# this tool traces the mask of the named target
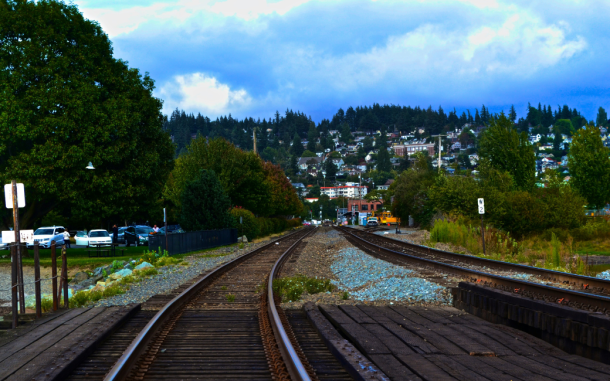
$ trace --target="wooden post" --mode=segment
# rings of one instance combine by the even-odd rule
[[[65,308],[69,308],[69,296],[68,283],[67,281],[68,277],[67,262],[66,245],[64,245],[62,249],[62,277],[64,296],[64,306]]]
[[[12,327],[14,330],[17,326],[18,320],[17,295],[17,273],[18,275],[17,266],[17,253],[16,244],[11,247],[11,281],[12,289],[11,287],[12,303],[11,302],[12,310]]]
[[[35,241],[34,248],[34,260],[35,282],[35,299],[36,317],[39,318],[42,316],[41,307],[41,293],[40,274],[39,251],[39,243]]]
[[[484,230],[484,223],[483,214],[481,214],[481,231],[482,237],[483,253],[485,256],[485,247]]]
[[[56,246],[55,241],[51,241],[51,250],[52,272],[52,287],[53,307],[53,311],[56,311],[58,309],[57,290],[58,289],[57,284],[57,271],[56,250]]]
[[[17,196],[17,184],[15,180],[11,180],[12,190],[13,212],[14,225],[15,239],[17,254],[16,260],[17,264],[17,276],[19,297],[20,307],[20,313],[25,313],[25,306],[24,283],[20,243],[19,215],[18,201]]]

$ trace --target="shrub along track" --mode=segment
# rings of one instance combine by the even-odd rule
[[[315,229],[302,229],[275,241],[203,275],[179,295],[163,306],[138,334],[109,371],[108,359],[93,356],[72,374],[70,379],[99,379],[104,376],[108,380],[131,379],[135,380],[200,379],[250,379],[303,380],[318,379],[313,368],[309,364],[282,312],[274,303],[268,303],[270,294],[273,299],[272,288],[267,279],[272,276],[303,238],[312,233]],[[106,351],[116,356],[119,345],[112,345],[112,337],[99,348],[106,346]],[[126,341],[124,333],[121,340]]]
[[[604,313],[610,316],[610,281],[584,276],[560,272],[448,252],[393,239],[351,228],[336,228],[346,235],[351,242],[371,254],[394,263],[415,265],[426,270],[431,270],[436,273],[451,274],[469,282],[489,286],[519,294],[530,298],[554,302],[587,311]],[[539,283],[512,278],[511,276],[524,273],[543,280]],[[562,287],[552,287],[553,282]]]

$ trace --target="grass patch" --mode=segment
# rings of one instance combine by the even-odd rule
[[[346,291],[342,293],[341,299],[344,300],[348,300],[349,298],[349,293]]]
[[[273,280],[273,292],[280,296],[282,301],[287,301],[291,302],[300,300],[303,293],[314,294],[322,292],[332,291],[334,286],[330,283],[330,279],[309,278],[309,277],[302,275],[296,275],[298,276],[277,279]]]
[[[237,297],[233,294],[228,294],[227,293],[226,298],[228,302],[233,302],[235,301],[235,297]]]
[[[182,260],[182,259],[166,256],[167,257],[163,257],[159,258],[155,264],[155,267],[159,267],[170,266],[180,264],[185,261]]]
[[[52,299],[46,298],[42,298],[41,301],[41,308],[42,312],[47,312],[53,309],[53,303]]]
[[[138,270],[134,270],[133,273],[142,278],[159,274],[159,271],[155,268],[145,268],[147,269]]]
[[[124,294],[125,290],[118,284],[114,284],[107,287],[103,290],[95,291],[80,291],[75,294],[70,300],[70,306],[74,308],[83,307],[96,302],[104,298],[108,298],[117,295]]]
[[[221,290],[227,290],[227,286],[221,286]]]
[[[133,276],[133,275],[129,275],[122,278],[117,282],[122,285],[126,285],[140,281],[139,280],[139,278]]]

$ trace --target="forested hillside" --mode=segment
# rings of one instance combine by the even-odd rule
[[[177,109],[165,120],[164,129],[173,136],[177,154],[183,151],[193,137],[197,134],[211,138],[222,137],[232,142],[243,149],[251,150],[253,146],[253,129],[257,129],[257,149],[262,153],[268,146],[276,150],[283,146],[288,149],[296,136],[300,139],[307,139],[310,143],[309,147],[304,147],[315,153],[316,148],[313,139],[320,138],[321,148],[330,148],[332,143],[328,137],[328,130],[337,130],[343,133],[347,126],[350,132],[361,131],[374,131],[384,127],[389,131],[395,131],[404,133],[415,132],[418,136],[420,128],[424,130],[423,136],[434,135],[460,127],[467,123],[476,126],[486,125],[493,115],[484,104],[480,109],[464,111],[458,115],[455,109],[447,112],[441,106],[437,109],[405,106],[375,104],[371,107],[349,107],[346,112],[341,108],[330,119],[324,119],[316,125],[307,114],[298,111],[286,110],[283,115],[278,112],[271,118],[262,120],[250,118],[239,120],[230,115],[211,120],[208,116],[188,114]],[[538,108],[529,106],[525,118],[517,118],[517,112],[513,106],[508,112],[509,119],[517,124],[519,130],[525,130],[529,126],[549,127],[561,119],[564,125],[571,124],[566,128],[575,130],[587,123],[578,110],[570,108],[566,105],[553,110],[551,106],[538,104]],[[597,121],[598,125],[607,124],[607,119],[605,123]]]

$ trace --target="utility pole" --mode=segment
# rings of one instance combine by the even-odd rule
[[[440,173],[441,169],[441,147],[442,149],[441,142],[441,137],[444,136],[448,136],[446,135],[439,135],[441,134],[433,136],[431,137],[438,137],[439,139],[439,144],[438,161],[438,170]]]
[[[258,128],[254,127],[253,130],[253,151],[256,155],[257,154],[256,141],[256,129]]]

